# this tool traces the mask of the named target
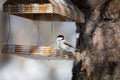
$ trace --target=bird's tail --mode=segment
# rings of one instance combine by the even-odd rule
[[[81,50],[77,48],[76,48],[73,46],[70,47],[76,50],[76,51],[81,52]]]

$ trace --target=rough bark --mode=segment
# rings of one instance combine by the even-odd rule
[[[86,16],[86,22],[84,23],[76,23],[76,27],[77,27],[76,33],[80,35],[79,36],[76,40],[76,46],[79,50],[80,48],[80,57],[81,57],[79,61],[75,61],[74,64],[73,71],[73,75],[72,80],[120,80],[119,75],[120,77],[120,45],[120,5],[120,0],[71,0]]]

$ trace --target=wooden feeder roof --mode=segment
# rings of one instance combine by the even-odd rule
[[[50,17],[54,17],[52,15],[58,16],[60,21],[70,21],[79,22],[83,22],[85,21],[85,17],[83,13],[77,8],[68,0],[7,0],[3,5],[3,11],[10,14],[19,14],[17,15],[26,14],[24,15],[31,14],[44,15],[45,18],[46,16],[46,20],[50,20],[51,19],[47,16],[50,15]]]

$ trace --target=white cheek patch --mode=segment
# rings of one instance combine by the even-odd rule
[[[79,38],[79,35],[81,34],[77,33],[76,36],[76,38]]]
[[[58,41],[62,40],[62,38],[57,38]]]
[[[59,38],[59,40],[62,40],[64,38]]]

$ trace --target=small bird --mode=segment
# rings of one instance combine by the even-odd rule
[[[66,42],[68,41],[65,40],[63,35],[58,35],[56,39],[57,45],[62,51],[67,51],[71,48],[74,48],[75,50],[74,46],[71,45]]]

